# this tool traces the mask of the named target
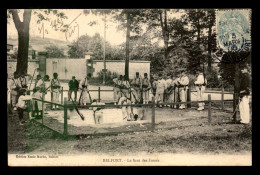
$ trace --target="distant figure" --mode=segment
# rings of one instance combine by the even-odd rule
[[[164,92],[167,86],[166,82],[165,81],[162,76],[162,74],[159,74],[159,79],[156,84],[156,90],[155,103],[157,103],[157,104],[162,102],[164,101],[163,97],[164,99]],[[163,105],[159,105],[160,109],[162,106]]]
[[[150,81],[147,76],[147,73],[144,73],[144,78],[142,80],[142,90],[143,96],[142,94],[143,100],[143,104],[148,104],[149,98],[149,92],[151,88],[151,84]]]
[[[53,103],[59,103],[60,88],[61,86],[60,87],[60,82],[58,78],[58,74],[56,73],[53,74],[53,79],[51,81],[51,98]],[[56,109],[54,108],[59,109],[59,106],[57,106],[53,104],[52,105],[52,110]]]
[[[18,100],[18,103],[16,104],[19,120],[19,124],[22,125],[26,122],[23,120],[23,116],[24,112],[26,109],[27,108],[26,101],[31,100],[32,100],[32,97],[29,95],[25,95],[26,93],[26,89],[22,89],[21,91],[20,89],[21,95]],[[31,113],[29,113],[29,118],[31,118]]]
[[[194,82],[197,93],[197,99],[198,101],[202,101],[204,100],[203,97],[205,89],[207,82],[207,81],[204,76],[202,71],[200,69],[197,74],[197,80]],[[204,107],[205,103],[201,102],[197,104],[199,105],[197,106],[199,106],[197,110],[202,111],[200,110],[204,110]]]
[[[130,99],[130,84],[126,76],[123,76],[123,79],[120,86],[120,90],[122,94],[122,97],[125,97]]]
[[[19,93],[18,91],[20,88],[18,81],[18,75],[15,71],[14,73],[14,77],[12,78],[12,82],[10,83],[11,97],[11,104],[13,108],[14,112],[15,111],[17,110],[16,105],[16,104],[18,101],[18,93]]]
[[[72,93],[73,91],[74,93],[74,102],[76,102],[77,98],[77,92],[79,87],[79,83],[75,78],[75,76],[72,76],[72,80],[70,80],[68,84],[69,88],[68,95],[68,101],[70,101]]]
[[[240,115],[241,121],[240,122],[244,124],[249,124],[250,122],[250,115],[249,100],[250,90],[251,82],[250,77],[248,73],[246,68],[242,68],[244,69],[241,69],[240,80],[240,101],[239,105]]]
[[[95,125],[96,124],[102,124],[103,122],[103,113],[102,109],[104,109],[104,107],[92,107],[94,118]],[[105,105],[105,103],[98,102],[95,100],[92,101],[94,102],[90,105]]]
[[[114,93],[114,104],[116,105],[118,103],[120,96],[121,98],[121,93],[119,87],[121,83],[122,79],[122,75],[121,75],[118,77],[113,79],[114,85],[114,89],[113,87]]]
[[[132,109],[131,111],[131,106],[122,106],[122,109],[123,121],[126,117],[127,121],[131,121],[131,117],[132,111],[131,113]],[[131,100],[130,99],[125,97],[121,97],[118,103],[120,105],[129,105],[131,104]]]
[[[84,105],[88,104],[87,103],[88,96],[89,92],[88,85],[88,80],[89,76],[85,76],[85,78],[83,78],[80,82],[79,87],[81,90],[81,92],[79,100],[79,104]]]
[[[174,97],[175,93],[174,92],[175,86],[174,75],[171,75],[169,79],[166,80],[167,86],[167,91],[166,89],[167,94],[166,99],[167,97],[166,102],[169,103],[174,103]],[[169,106],[172,108],[175,106]]]
[[[44,82],[41,77],[41,75],[37,75],[34,88],[37,88],[42,91],[45,87]]]
[[[135,103],[137,103],[141,101],[142,101],[141,96],[142,96],[141,92],[142,84],[142,80],[140,76],[139,77],[139,72],[136,72],[136,76],[131,82],[132,87],[133,89],[132,93],[134,94],[136,98]]]
[[[189,83],[189,79],[185,72],[183,72],[179,82],[179,89],[181,102],[187,102],[187,91],[189,87],[188,88]],[[186,108],[186,104],[181,104],[179,108],[180,109],[184,109]]]
[[[180,82],[179,84],[181,75],[180,72],[178,75],[177,73],[177,78],[175,79],[173,83],[174,83],[174,88],[175,86],[174,91],[174,102],[176,103],[180,102]],[[174,105],[174,108],[177,108],[181,105]]]

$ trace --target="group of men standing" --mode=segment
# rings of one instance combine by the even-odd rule
[[[121,75],[117,78],[115,78],[113,79],[114,85],[114,98],[115,104],[118,102],[121,97],[126,97],[127,99],[131,99],[132,103],[136,103],[141,104],[141,103],[146,104],[148,104],[149,98],[149,91],[151,88],[151,83],[148,77],[147,73],[144,73],[144,78],[142,78],[139,74],[139,72],[136,72],[136,76],[135,77],[132,81],[128,81],[126,77],[126,76]]]
[[[151,94],[155,96],[155,102],[159,107],[163,107],[160,103],[171,103],[184,102],[179,105],[175,105],[169,106],[172,108],[186,109],[187,93],[190,83],[189,78],[185,72],[181,72],[176,76],[169,74],[166,77],[159,73],[158,78],[153,78],[150,80],[147,75],[147,73],[144,73],[144,78],[140,77],[139,72],[136,72],[136,77],[129,82],[126,77],[121,75],[117,78],[113,79],[114,83],[114,100],[116,104],[121,97],[125,97],[129,99],[133,103],[139,103],[148,104],[149,100],[149,95]],[[201,70],[197,74],[196,80],[194,83],[197,93],[198,101],[203,101],[203,96],[207,82]],[[205,103],[198,103],[198,110],[203,110]]]

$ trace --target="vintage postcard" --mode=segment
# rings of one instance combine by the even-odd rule
[[[8,165],[12,167],[21,166],[252,166],[252,123],[251,28],[252,9],[247,9],[7,9],[7,59]]]

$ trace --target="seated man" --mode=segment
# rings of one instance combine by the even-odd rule
[[[18,100],[18,103],[16,104],[19,120],[19,124],[22,125],[26,122],[24,121],[23,116],[24,112],[27,108],[28,107],[30,106],[27,106],[26,101],[29,101],[33,98],[29,95],[24,95],[26,94],[26,90],[25,89],[21,89],[20,92],[21,94]],[[29,112],[29,117],[31,120],[31,112]]]

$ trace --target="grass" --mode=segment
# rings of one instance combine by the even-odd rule
[[[185,120],[178,122],[168,123],[168,125],[177,126],[170,129],[164,128],[163,123],[157,125],[155,132],[145,131],[146,132],[123,133],[117,135],[105,136],[85,136],[73,137],[66,140],[47,129],[34,122],[30,122],[23,126],[17,126],[18,119],[9,116],[8,121],[8,142],[9,152],[15,153],[19,152],[34,153],[41,153],[46,152],[54,154],[71,154],[88,152],[90,153],[123,154],[136,154],[140,152],[153,153],[202,153],[219,154],[223,153],[232,154],[239,154],[243,152],[251,152],[252,142],[252,136],[251,126],[247,126],[234,124],[229,124],[222,122],[228,118],[226,116],[214,115],[214,119],[211,125],[207,124],[207,119],[200,118],[191,120]]]

